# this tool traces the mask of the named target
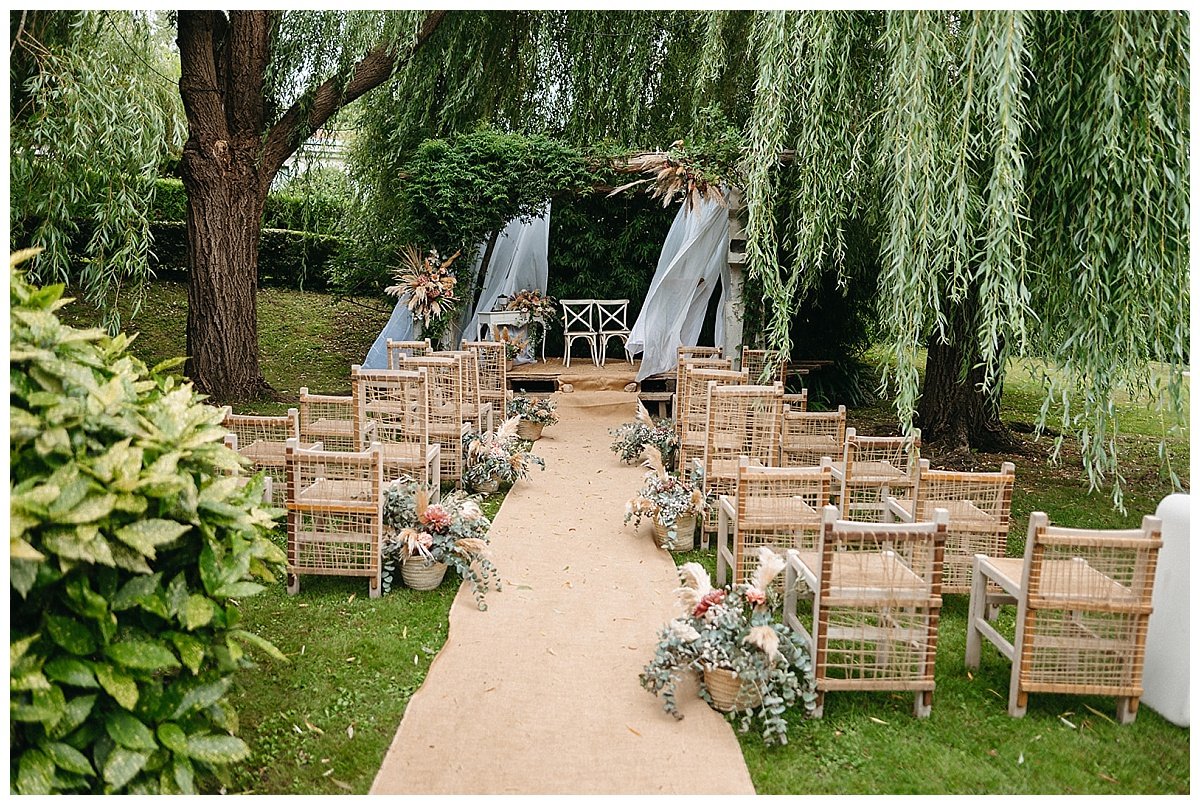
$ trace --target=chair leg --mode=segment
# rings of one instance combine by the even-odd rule
[[[967,669],[978,669],[980,663],[981,645],[981,633],[978,629],[977,622],[985,613],[986,605],[986,580],[980,568],[978,556],[973,561],[972,579],[969,603],[964,664]]]
[[[727,512],[718,504],[718,527],[717,550],[717,571],[716,575],[718,587],[723,587],[726,583],[728,568],[725,551],[729,541],[729,520]]]
[[[378,598],[382,595],[381,586],[380,570],[375,573],[377,574],[369,578],[369,598]]]
[[[1117,700],[1117,719],[1118,723],[1124,725],[1133,723],[1136,718],[1139,701],[1139,697],[1119,697]]]
[[[914,709],[914,716],[917,718],[927,718],[931,715],[932,697],[932,691],[919,691],[915,694]]]
[[[816,697],[811,715],[815,719],[819,719],[823,717],[824,691],[817,690]]]
[[[295,595],[299,593],[300,587],[300,580],[298,574],[289,573],[287,576],[287,591],[288,595]]]

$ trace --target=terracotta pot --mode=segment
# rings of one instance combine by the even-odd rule
[[[708,667],[703,671],[704,681],[712,700],[712,707],[721,712],[756,708],[761,705],[762,699],[761,692],[754,687],[743,684],[742,680],[734,675],[731,669]]]
[[[401,567],[401,577],[407,587],[417,590],[426,591],[435,589],[441,584],[447,569],[447,564],[438,562],[432,562],[425,559],[409,557],[403,561]]]
[[[693,550],[695,546],[696,515],[685,515],[677,518],[675,522],[675,539],[669,549],[676,552]],[[655,545],[661,548],[667,547],[668,537],[668,529],[655,519],[653,523]]]
[[[518,437],[524,440],[531,441],[536,441],[541,438],[542,432],[545,425],[521,419],[518,424],[516,432]]]

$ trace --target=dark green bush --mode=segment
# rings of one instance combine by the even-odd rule
[[[186,222],[187,197],[181,180],[172,178],[159,178],[155,184],[155,196],[151,214],[151,221]]]
[[[126,351],[128,338],[64,326],[53,312],[64,304],[61,285],[34,289],[15,268],[11,270],[10,435],[11,487],[10,532],[10,788],[21,794],[61,792],[190,793],[250,752],[237,733],[238,719],[226,696],[236,669],[248,665],[247,646],[283,659],[271,643],[239,628],[238,601],[264,589],[252,577],[272,584],[285,558],[267,537],[277,511],[262,508],[262,478],[242,487],[231,473],[239,459],[222,444],[221,413],[160,367],[149,370]]]

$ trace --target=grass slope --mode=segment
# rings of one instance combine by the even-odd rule
[[[981,670],[971,679],[962,667],[966,614],[965,596],[949,596],[941,624],[933,714],[929,720],[913,720],[908,695],[836,693],[827,697],[823,721],[794,720],[789,746],[767,749],[755,735],[739,736],[758,793],[1187,793],[1190,784],[1189,735],[1144,707],[1131,727],[1114,726],[1112,699],[1034,695],[1026,719],[1012,720],[1006,714],[1008,665],[993,648],[985,647]],[[403,589],[371,601],[361,580],[305,578],[300,596],[287,597],[282,584],[242,603],[246,627],[272,640],[291,658],[288,664],[267,661],[239,675],[234,697],[253,756],[236,770],[232,790],[262,793],[363,793],[368,790],[408,702],[446,638],[447,613],[458,583],[452,573],[435,593]],[[1143,401],[1121,401],[1120,441],[1128,514],[1113,511],[1107,491],[1089,492],[1074,441],[1066,440],[1060,465],[1048,461],[1052,440],[1015,433],[1021,444],[1012,454],[972,454],[965,463],[993,471],[1005,459],[1018,465],[1009,554],[1021,555],[1029,512],[1045,510],[1055,522],[1082,527],[1130,527],[1171,491],[1156,456],[1161,417]],[[389,315],[380,301],[367,301],[377,310],[318,294],[264,288],[259,294],[259,325],[263,372],[282,399],[238,406],[242,413],[280,413],[293,404],[301,385],[325,393],[349,393],[349,365],[360,362]],[[124,314],[128,332],[142,332],[132,350],[150,364],[185,353],[186,287],[177,283],[154,283],[137,318]],[[1032,423],[1041,399],[1036,386],[1019,365],[1006,379],[1004,419],[1011,423]],[[850,411],[849,421],[863,433],[894,432],[895,413],[883,403]],[[1188,445],[1186,427],[1170,436],[1176,471],[1187,479]],[[62,310],[64,320],[93,327],[99,316],[78,301]],[[676,557],[714,566],[713,554],[696,551]],[[499,507],[500,494],[484,506],[489,515]]]

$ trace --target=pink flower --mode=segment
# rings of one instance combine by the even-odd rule
[[[746,590],[744,596],[746,600],[755,605],[762,605],[766,603],[766,597],[763,592],[755,588],[751,587]]]
[[[722,603],[727,595],[725,589],[714,589],[705,594],[693,611],[693,617],[701,617],[711,606]]]
[[[419,518],[420,522],[427,526],[433,530],[443,531],[449,529],[453,523],[452,517],[440,504],[434,504],[427,507],[423,513]]]

